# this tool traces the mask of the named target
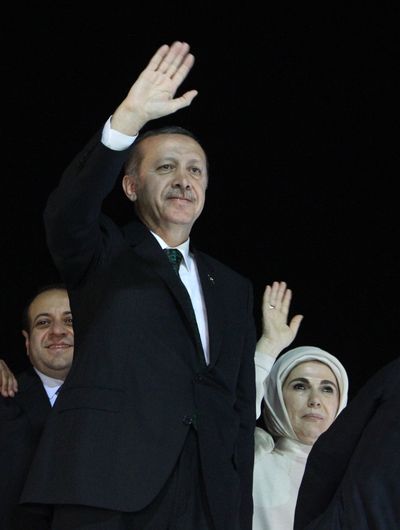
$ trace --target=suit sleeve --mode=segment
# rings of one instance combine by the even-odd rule
[[[256,334],[253,315],[253,293],[251,285],[249,283],[248,300],[248,308],[247,312],[248,316],[247,335],[244,343],[243,350],[242,364],[237,389],[237,407],[241,420],[239,434],[237,457],[237,466],[241,476],[242,492],[242,500],[240,513],[241,521],[241,529],[252,529],[252,523],[253,504],[252,497],[252,487],[254,456],[254,434],[256,417],[255,416],[255,401],[256,397],[255,386],[255,374],[254,355],[256,343]]]
[[[2,479],[0,482],[0,529],[7,522],[17,505],[31,457],[31,430],[27,419],[16,402],[11,398],[4,398],[0,395],[0,466]]]
[[[44,221],[47,244],[56,266],[62,273],[64,281],[73,285],[79,282],[87,272],[90,267],[95,267],[101,259],[101,255],[104,251],[104,241],[110,241],[104,237],[105,231],[114,231],[117,238],[116,226],[105,216],[101,212],[103,202],[113,188],[120,173],[129,150],[115,151],[108,148],[101,143],[101,135],[99,131],[74,159],[64,172],[58,185],[49,196],[44,213]]]

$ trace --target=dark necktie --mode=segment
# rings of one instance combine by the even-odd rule
[[[164,252],[165,252],[171,264],[181,283],[185,290],[189,296],[190,306],[194,323],[195,321],[197,325],[197,321],[189,293],[186,287],[182,281],[179,274],[179,267],[183,258],[181,251],[175,248],[164,248]]]
[[[165,248],[164,250],[174,270],[179,277],[179,267],[183,258],[183,256],[179,249],[172,248]]]
[[[179,271],[179,267],[183,258],[183,256],[180,250],[173,248],[164,248],[164,252],[165,252],[173,268],[180,280]],[[181,282],[185,289],[187,293],[193,321],[195,325],[197,333],[197,341],[200,352],[203,352],[200,335],[198,329],[196,316],[193,307],[189,294],[187,290],[182,281]],[[204,364],[204,355],[205,354],[201,353],[201,363]]]

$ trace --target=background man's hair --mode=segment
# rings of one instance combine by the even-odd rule
[[[39,286],[30,297],[26,303],[23,309],[22,314],[22,329],[29,333],[31,325],[29,315],[29,310],[32,303],[39,295],[45,292],[55,290],[67,290],[65,285],[61,282],[54,282],[56,283],[47,284]]]

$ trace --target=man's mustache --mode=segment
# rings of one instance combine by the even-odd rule
[[[178,199],[182,199],[190,201],[194,201],[194,195],[190,190],[182,192],[183,191],[177,190],[171,190],[171,191],[167,193],[166,197],[167,199],[171,199],[175,198]]]

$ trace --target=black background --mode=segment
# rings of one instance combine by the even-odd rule
[[[191,234],[195,244],[250,278],[255,288],[255,315],[260,326],[260,305],[265,284],[284,279],[295,292],[291,312],[306,315],[293,346],[309,344],[319,346],[338,356],[349,370],[352,394],[375,370],[398,355],[398,208],[399,143],[397,102],[399,93],[399,12],[397,7],[355,7],[290,5],[271,8],[268,4],[246,2],[238,6],[199,3],[165,4],[112,3],[100,8],[97,3],[41,2],[39,6],[12,4],[3,15],[2,49],[3,149],[1,226],[2,230],[2,356],[16,372],[27,364],[20,327],[20,313],[27,297],[37,285],[58,279],[45,243],[42,214],[48,194],[57,183],[65,166],[115,109],[159,45],[183,39],[189,43],[197,62],[179,92],[194,87],[200,92],[188,109],[184,109],[164,121],[188,127],[200,136],[211,163],[210,183],[205,210]],[[105,204],[105,209],[121,223],[129,219],[130,208],[118,185]]]

